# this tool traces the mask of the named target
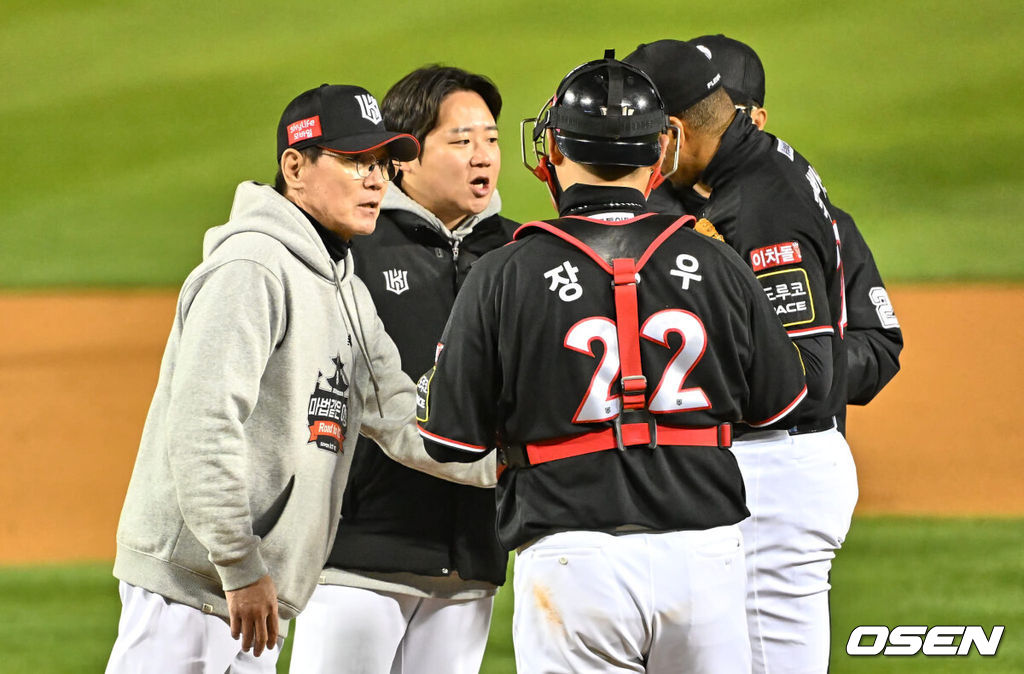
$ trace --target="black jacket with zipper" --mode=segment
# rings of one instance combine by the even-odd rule
[[[457,571],[460,578],[503,584],[508,554],[499,546],[495,531],[495,491],[450,483],[406,467],[392,460],[369,439],[359,438],[342,507],[342,521],[327,565],[355,571],[412,573],[425,576],[447,576]],[[517,224],[497,214],[500,201],[496,194],[482,218],[456,228],[455,234],[445,231],[402,194],[409,208],[387,209],[386,199],[373,234],[357,239],[352,246],[356,272],[369,290],[385,328],[399,349],[403,370],[415,381],[433,366],[436,348],[461,284],[473,263],[482,255],[509,242]]]
[[[848,405],[865,405],[873,399],[900,369],[899,356],[903,346],[903,336],[872,253],[852,217],[832,203],[827,194],[822,194],[825,205],[837,228],[841,246],[841,254],[848,323],[843,340],[846,353],[846,374],[845,397],[837,400]],[[666,182],[651,194],[648,205],[653,212],[690,214],[700,217],[716,217],[714,224],[724,232],[730,225],[722,211],[707,213],[708,201],[691,189],[680,189]],[[773,147],[765,142],[773,136],[753,134],[740,115],[729,136],[741,138],[725,145],[738,151],[742,148],[749,148],[741,161],[754,156],[761,146]],[[776,193],[765,190],[763,202],[757,203],[757,208],[769,213],[774,209],[781,209],[788,204],[778,199]],[[840,430],[845,433],[846,406],[837,405],[835,411]],[[807,163],[801,163],[798,182],[806,181]],[[754,180],[756,174],[735,180]],[[775,147],[787,148],[776,139]],[[784,167],[788,163],[775,157]],[[798,155],[789,160],[795,163]],[[733,175],[742,176],[742,172],[738,171]]]

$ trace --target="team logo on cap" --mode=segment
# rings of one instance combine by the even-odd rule
[[[702,45],[696,45],[696,48],[702,52],[709,60],[712,60],[712,54],[710,50],[706,46]]]
[[[287,126],[288,144],[291,146],[300,141],[321,137],[322,135],[319,115],[297,121]]]
[[[370,94],[361,94],[354,96],[360,107],[362,117],[374,124],[378,124],[383,120],[376,100]]]

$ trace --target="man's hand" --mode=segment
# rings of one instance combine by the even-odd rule
[[[237,640],[241,635],[243,650],[247,652],[252,648],[254,656],[261,656],[265,645],[268,649],[276,646],[279,629],[278,609],[276,587],[268,574],[252,584],[236,590],[226,591],[226,596],[230,620],[230,626],[232,637]]]

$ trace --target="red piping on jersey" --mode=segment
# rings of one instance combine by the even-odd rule
[[[829,326],[824,326],[822,327],[817,327],[791,330],[787,330],[787,334],[792,338],[797,337],[801,337],[820,334],[834,334],[835,331],[833,327]]]
[[[848,325],[847,306],[845,288],[845,274],[841,251],[841,239],[839,235],[837,220],[833,219],[832,222],[836,245],[837,259],[837,269],[840,274],[840,294],[841,310],[838,325],[839,335],[840,339],[844,339],[846,329]]]
[[[489,451],[490,448],[464,443],[437,435],[426,430],[421,425],[417,424],[419,434],[430,440],[459,450],[471,452],[477,454]]]
[[[526,444],[526,453],[531,465],[613,449],[617,447],[614,429],[607,428],[573,437]],[[719,426],[699,428],[686,428],[657,425],[657,441],[659,446],[694,446],[728,448],[732,445],[732,429],[730,424],[723,424]],[[624,446],[647,445],[651,442],[649,425],[644,423],[630,423],[621,425],[622,442]]]
[[[805,385],[801,391],[793,401],[778,413],[764,421],[748,424],[753,428],[759,428],[769,425],[778,421],[790,413],[807,395],[807,386]]]

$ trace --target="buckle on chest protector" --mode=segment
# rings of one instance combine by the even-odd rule
[[[646,401],[645,398],[647,381],[645,375],[633,375],[629,376],[623,376],[620,381],[623,399],[623,408],[633,410],[643,409]]]
[[[620,451],[625,451],[626,447],[623,441],[622,432],[623,416],[627,417],[626,423],[646,423],[648,427],[649,441],[647,445],[648,449],[655,449],[658,444],[658,433],[656,421],[646,408],[638,410],[622,411],[613,421],[613,431],[616,444],[616,448]]]

